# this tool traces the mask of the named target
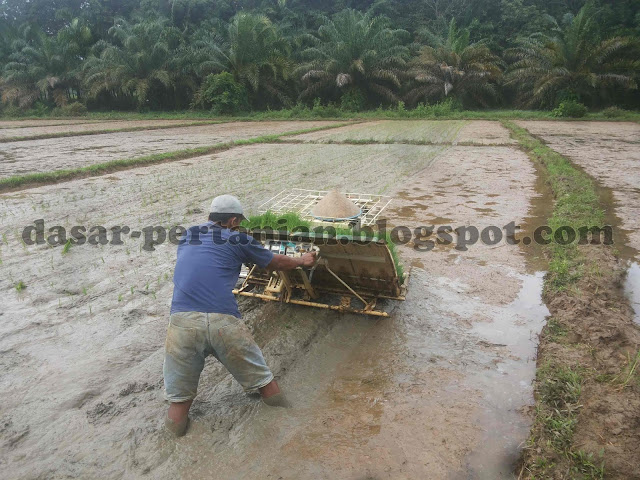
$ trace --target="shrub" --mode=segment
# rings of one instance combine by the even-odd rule
[[[365,109],[366,103],[366,99],[361,90],[357,88],[351,88],[342,95],[340,102],[340,106],[343,111],[354,112],[359,112]]]
[[[602,110],[601,114],[605,117],[608,118],[615,118],[623,116],[627,113],[625,110],[620,108],[616,106],[612,106]]]
[[[552,116],[557,117],[563,117],[580,118],[585,116],[587,112],[587,109],[585,105],[574,100],[566,100],[561,102],[557,108],[552,111]]]
[[[217,114],[234,114],[248,109],[248,97],[247,92],[244,86],[236,82],[232,74],[228,72],[224,72],[219,74],[212,74],[206,77],[197,95],[196,104],[208,109]]]
[[[320,98],[315,98],[312,110],[312,117],[328,118],[332,118],[339,117],[341,112],[334,104],[330,102],[327,106],[323,106],[321,102]]]
[[[53,116],[68,116],[70,117],[83,116],[87,114],[87,108],[83,103],[79,102],[74,102],[67,105],[60,107],[55,108],[51,111]]]

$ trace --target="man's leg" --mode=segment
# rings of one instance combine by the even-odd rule
[[[195,312],[186,312],[172,315],[167,334],[164,364],[163,368],[166,396],[171,403],[165,419],[165,426],[176,436],[183,436],[188,426],[188,412],[197,392],[199,377],[204,367],[204,347],[197,342],[203,341],[206,336],[206,314]]]
[[[165,427],[177,437],[185,435],[188,424],[188,412],[194,400],[190,400],[186,402],[174,403],[170,404],[165,421]]]
[[[259,391],[265,404],[272,406],[287,407],[291,406],[284,396],[267,365],[262,353],[248,329],[241,320],[222,315],[215,318],[212,313],[209,318],[215,322],[228,323],[222,327],[211,331],[211,343],[219,360],[242,386],[247,392]]]

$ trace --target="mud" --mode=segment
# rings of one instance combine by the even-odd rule
[[[418,120],[396,121],[389,120],[369,122],[343,127],[330,132],[317,132],[291,137],[292,140],[312,142],[367,142],[408,143],[415,142],[420,143],[451,144],[468,143],[485,145],[506,144],[513,144],[508,131],[499,122],[483,121],[440,121]]]
[[[22,174],[80,167],[125,158],[130,158],[166,152],[212,145],[269,134],[275,134],[330,125],[336,122],[317,121],[303,122],[260,122],[252,123],[242,122],[130,132],[126,132],[14,142],[0,143],[0,178]]]
[[[157,128],[195,123],[189,120],[130,120],[128,121],[114,121],[83,123],[76,123],[58,124],[50,125],[47,121],[43,121],[44,125],[40,126],[23,126],[12,128],[8,127],[0,128],[0,139],[5,139],[15,137],[27,137],[43,135],[56,135],[89,132],[108,130],[114,130],[132,128],[140,128],[153,127]]]
[[[426,225],[436,221],[483,226],[528,221],[537,175],[526,157],[515,148],[449,146],[264,144],[235,148],[217,154],[0,195],[2,321],[0,325],[0,426],[0,467],[16,478],[50,477],[151,478],[217,477],[318,478],[509,478],[518,449],[528,432],[536,336],[546,312],[540,301],[541,275],[528,266],[520,247],[476,245],[464,253],[451,248],[420,253],[405,245],[400,252],[406,264],[413,264],[406,302],[386,304],[391,318],[377,319],[243,300],[240,305],[246,321],[294,405],[294,410],[270,409],[243,391],[213,358],[208,359],[194,406],[191,431],[178,441],[163,433],[162,360],[176,247],[160,244],[153,253],[140,250],[140,241],[126,239],[123,246],[74,246],[64,255],[61,248],[23,246],[19,237],[24,226],[41,217],[48,225],[186,225],[202,221],[212,196],[225,192],[238,193],[250,211],[286,187],[337,189],[394,196],[394,209],[387,213],[396,225]],[[27,287],[19,293],[14,286],[21,280]],[[247,175],[247,164],[260,165]]]
[[[636,257],[640,247],[640,229],[637,228],[640,223],[640,125],[636,123],[613,122],[571,122],[519,121],[517,123],[547,143],[549,147],[564,155],[585,171],[603,186],[611,190],[612,203],[607,210],[614,212],[623,221],[614,223],[614,228],[623,230],[620,248],[631,247],[624,254],[625,258]]]

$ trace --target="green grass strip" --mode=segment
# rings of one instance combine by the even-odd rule
[[[0,192],[27,186],[49,184],[92,176],[97,176],[108,173],[142,166],[189,158],[213,153],[240,146],[263,143],[273,143],[282,137],[296,135],[345,126],[346,122],[325,126],[287,132],[280,134],[267,135],[195,148],[149,155],[145,156],[115,160],[77,168],[57,170],[49,172],[27,174],[0,179]]]
[[[510,109],[498,110],[466,110],[460,111],[439,109],[437,104],[423,109],[406,110],[393,107],[362,112],[344,111],[338,108],[325,106],[317,108],[295,108],[260,112],[253,112],[242,115],[228,116],[213,116],[209,111],[196,111],[192,110],[169,112],[90,112],[85,118],[90,120],[163,119],[210,119],[228,121],[310,120],[316,120],[320,119],[329,120],[381,120],[388,119],[392,120],[413,119],[466,120],[535,120],[566,121],[625,121],[640,122],[640,112],[623,110],[614,116],[608,116],[601,112],[592,112],[581,118],[562,118],[554,117],[551,111],[517,110]],[[74,117],[34,116],[24,116],[22,117],[0,117],[3,120],[22,120],[69,119]]]
[[[555,199],[554,209],[548,220],[549,226],[555,231],[563,226],[572,227],[576,233],[581,226],[603,226],[604,216],[594,182],[586,173],[572,165],[568,159],[550,148],[526,130],[506,120],[503,125],[511,131],[513,137],[532,160],[542,166],[548,177]],[[550,246],[551,259],[545,287],[556,291],[564,289],[577,282],[584,272],[585,259],[575,242],[565,246],[554,242]]]
[[[146,126],[128,127],[113,129],[106,129],[87,131],[48,133],[26,136],[17,136],[0,138],[0,143],[4,143],[55,138],[105,134],[127,132],[143,131],[164,129],[186,127],[209,125],[224,123],[224,121],[205,121],[203,122],[195,122],[167,125]],[[36,125],[30,128],[38,128]]]

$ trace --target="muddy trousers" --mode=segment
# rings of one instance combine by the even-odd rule
[[[163,368],[166,398],[173,403],[185,402],[195,398],[200,375],[204,367],[205,359],[209,354],[218,359],[247,392],[253,392],[271,382],[274,378],[250,332],[242,320],[230,315],[198,312],[179,312],[171,315],[166,339],[164,364]]]

